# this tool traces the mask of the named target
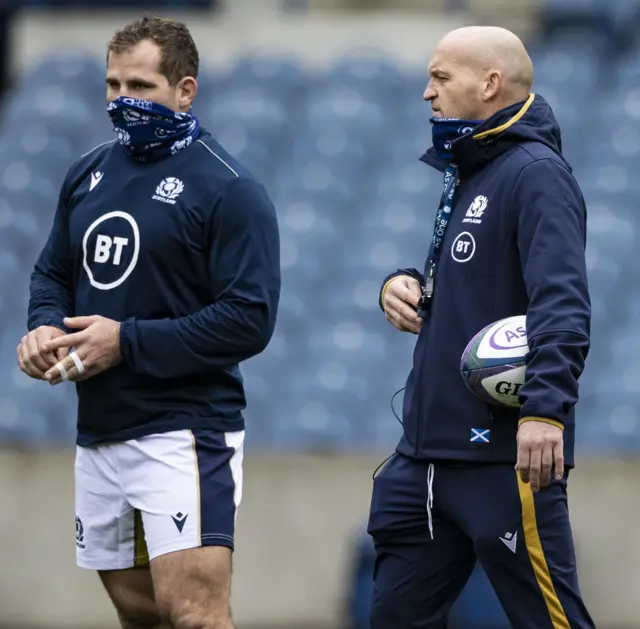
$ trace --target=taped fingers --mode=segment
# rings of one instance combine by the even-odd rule
[[[73,350],[59,362],[56,363],[55,368],[58,373],[58,378],[54,374],[51,380],[51,384],[56,384],[59,382],[70,380],[74,380],[79,376],[85,373],[86,369],[82,361],[75,350]]]
[[[76,369],[79,376],[85,372],[85,368],[81,360],[76,351],[77,350],[72,350],[69,354],[67,358],[69,357],[72,359]]]

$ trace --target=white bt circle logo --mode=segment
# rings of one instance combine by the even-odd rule
[[[115,211],[105,214],[97,219],[88,227],[83,238],[83,266],[91,284],[95,288],[101,290],[111,290],[123,284],[133,271],[137,263],[140,249],[140,237],[138,225],[130,214],[120,211]]]
[[[471,233],[467,232],[463,232],[455,238],[451,248],[451,253],[452,257],[456,262],[465,263],[471,260],[475,252],[476,246],[475,240]]]

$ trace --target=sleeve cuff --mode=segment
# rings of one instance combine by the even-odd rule
[[[28,328],[30,332],[40,327],[45,326],[54,327],[59,329],[69,334],[71,330],[64,325],[61,319],[43,319],[43,320],[32,322]]]
[[[413,278],[422,284],[424,281],[420,273],[415,269],[401,269],[387,276],[384,281],[379,296],[379,306],[382,311],[384,311],[383,302],[383,298],[386,290],[393,280],[401,276]]]
[[[563,423],[557,420],[552,419],[548,418],[533,416],[526,416],[519,419],[518,426],[522,425],[523,423],[531,421],[535,421],[548,424],[559,428],[564,431],[565,427]]]
[[[390,284],[396,279],[400,277],[408,277],[407,275],[401,274],[397,274],[386,280],[386,281],[383,285],[380,293],[379,302],[380,307],[384,310],[383,304],[384,302],[384,296],[387,289]]]
[[[132,347],[133,337],[135,337],[135,327],[133,319],[127,319],[122,321],[120,327],[120,350],[123,361],[133,370],[132,359]]]

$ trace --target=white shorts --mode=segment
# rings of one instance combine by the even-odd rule
[[[223,433],[206,430],[182,430],[148,436],[138,439],[89,447],[77,447],[75,468],[76,524],[76,553],[78,567],[96,570],[123,569],[145,564],[159,555],[200,546],[224,546],[233,549],[236,517],[242,494],[242,473],[244,432]]]

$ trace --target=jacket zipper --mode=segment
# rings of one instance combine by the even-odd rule
[[[422,445],[422,425],[423,421],[422,412],[422,392],[424,389],[422,381],[422,377],[424,366],[424,361],[423,356],[426,356],[426,345],[429,340],[428,336],[425,340],[425,346],[421,354],[418,375],[416,379],[416,383],[418,387],[418,396],[416,408],[417,417],[416,418],[416,437],[414,449],[414,457],[419,458]],[[431,331],[428,328],[427,334]],[[428,315],[430,318],[430,313]]]

